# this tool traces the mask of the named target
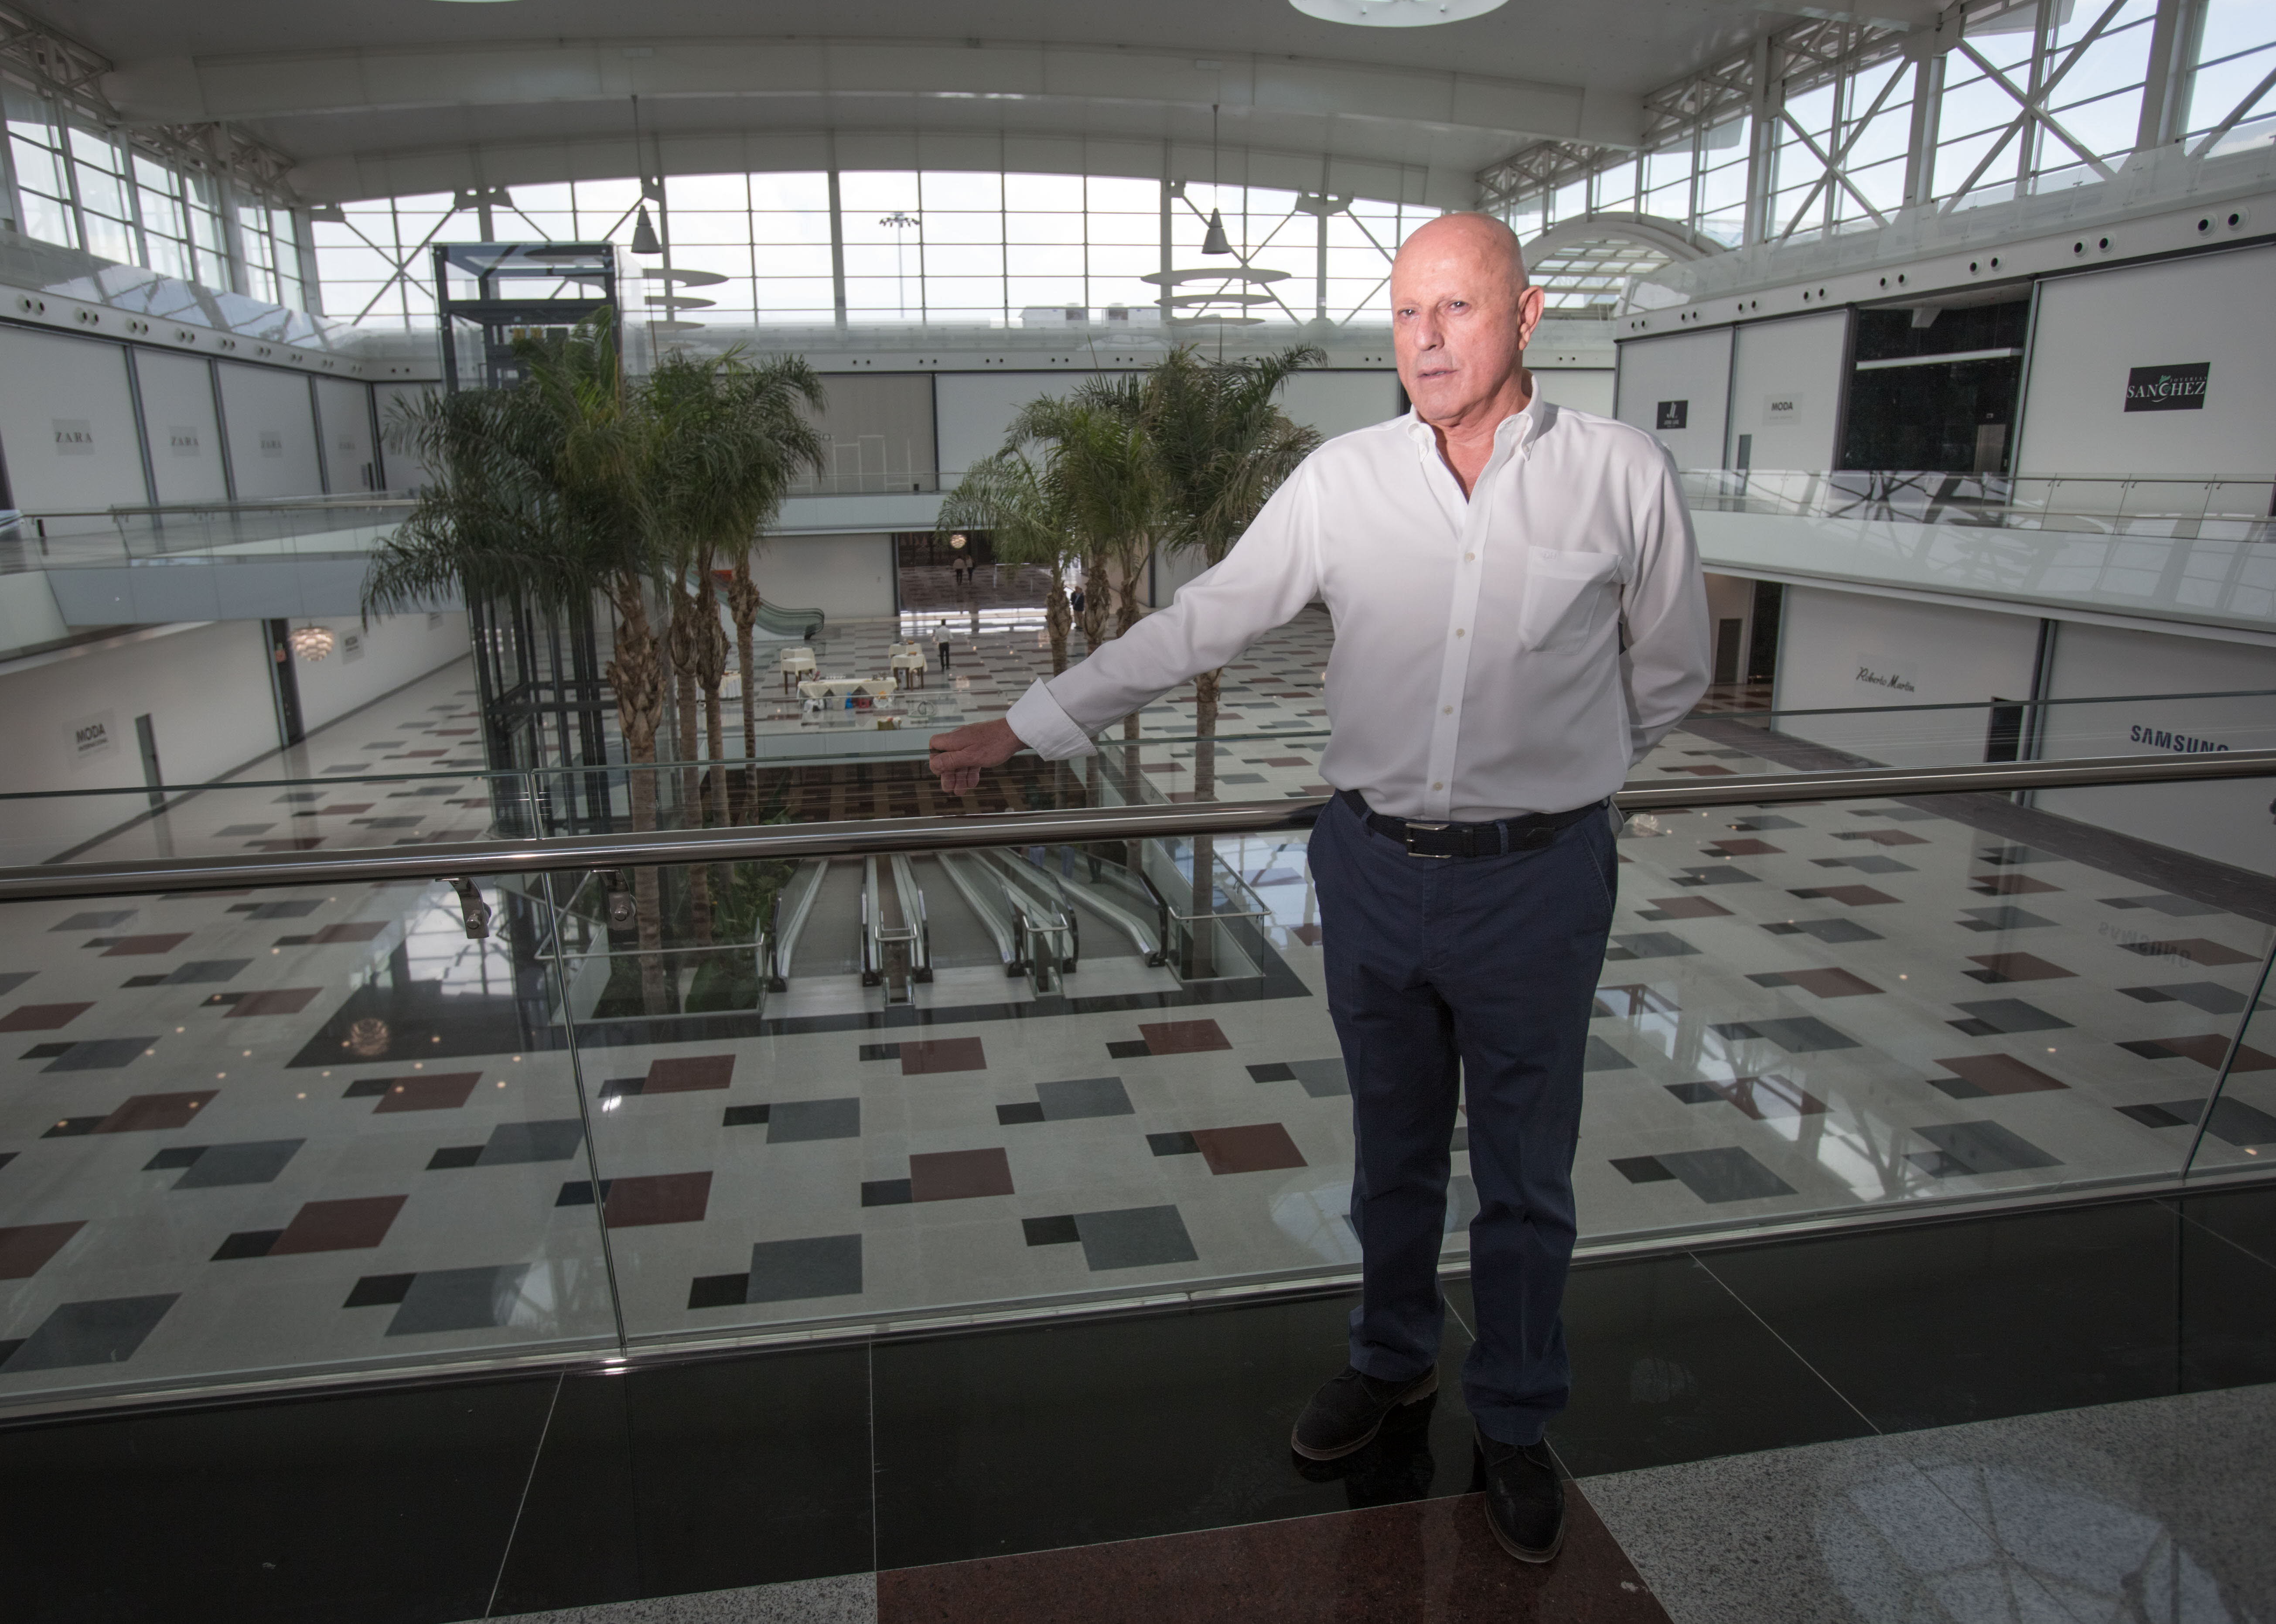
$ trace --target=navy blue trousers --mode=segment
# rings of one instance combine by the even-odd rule
[[[1309,847],[1321,915],[1329,1000],[1352,1090],[1356,1151],[1350,1219],[1363,1250],[1362,1301],[1351,1316],[1350,1363],[1379,1379],[1410,1380],[1436,1362],[1445,1313],[1438,1274],[1459,1091],[1467,1115],[1468,1155],[1480,1206],[1468,1229],[1477,1337],[1463,1369],[1464,1400],[1483,1431],[1501,1443],[1532,1444],[1567,1401],[1571,1383],[1559,1311],[1576,1230],[1572,1181],[1589,1016],[1612,915],[1617,859],[1608,816],[1582,817],[1539,851],[1451,861],[1411,856],[1336,798],[1321,815]]]

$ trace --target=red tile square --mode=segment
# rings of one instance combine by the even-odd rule
[[[389,922],[353,922],[331,924],[322,928],[308,937],[308,945],[328,945],[365,943],[374,940],[388,928]]]
[[[2230,1039],[2224,1034],[2200,1035],[2155,1039],[2160,1047],[2217,1071],[2227,1059]],[[2249,1073],[2276,1069],[2276,1058],[2246,1045],[2239,1045],[2230,1067],[2231,1073]]]
[[[84,1220],[0,1228],[0,1279],[18,1279],[32,1278],[84,1225]]]
[[[982,1040],[976,1036],[903,1043],[898,1046],[903,1075],[987,1070]]]
[[[1767,842],[1753,839],[1727,839],[1709,844],[1703,849],[1732,857],[1781,854],[1783,849]]]
[[[132,936],[115,938],[101,956],[104,957],[158,955],[171,952],[188,937],[189,932]]]
[[[1985,1094],[1998,1096],[2064,1089],[2067,1085],[2011,1056],[1994,1054],[1940,1059],[1931,1062],[1975,1085]]]
[[[605,1203],[605,1219],[611,1228],[702,1221],[706,1214],[713,1172],[705,1171],[667,1175],[617,1177],[610,1180]]]
[[[1225,1128],[1192,1130],[1191,1135],[1213,1174],[1218,1175],[1270,1170],[1303,1167],[1308,1165],[1284,1127],[1278,1122]]]
[[[729,1086],[736,1058],[730,1054],[665,1058],[654,1060],[647,1074],[644,1091],[648,1094],[725,1089]]]
[[[1980,877],[1970,882],[1982,894],[2011,895],[2060,892],[2061,887],[2026,874],[2002,873]]]
[[[911,1199],[917,1202],[949,1200],[1014,1194],[1007,1155],[1001,1147],[981,1150],[912,1155],[909,1159]]]
[[[1863,831],[1865,838],[1882,846],[1894,846],[1926,843],[1925,839],[1900,830],[1876,829]]]
[[[1900,899],[1869,885],[1857,884],[1815,888],[1817,895],[1828,899],[1854,907],[1860,907],[1897,903]]]
[[[1771,1074],[1759,1077],[1739,1077],[1727,1081],[1708,1081],[1705,1086],[1755,1120],[1824,1114],[1827,1104],[1785,1077]]]
[[[91,1002],[29,1005],[19,1006],[0,1021],[0,1032],[53,1030],[65,1025],[93,1006]]]
[[[1160,1056],[1230,1050],[1233,1046],[1215,1020],[1203,1019],[1139,1025],[1138,1031],[1153,1056]]]
[[[199,1109],[216,1097],[218,1090],[141,1095],[127,1098],[91,1131],[99,1134],[164,1130],[184,1127],[194,1120]]]
[[[2140,950],[2150,955],[2163,953],[2176,955],[2204,967],[2212,968],[2255,961],[2256,955],[2242,953],[2222,944],[2204,938],[2185,938],[2140,945]]]
[[[1969,956],[1971,961],[1992,972],[2002,981],[2011,982],[2074,977],[2075,973],[2029,952],[2016,952]]]
[[[1664,914],[1669,918],[1697,918],[1726,916],[1732,912],[1703,896],[1683,897],[1653,899],[1649,904],[1650,907]]]
[[[317,1201],[305,1203],[270,1248],[267,1256],[370,1248],[380,1245],[408,1195],[396,1195]]]
[[[246,993],[227,1012],[229,1018],[298,1013],[322,991],[320,987],[268,990]]]
[[[420,1074],[391,1079],[372,1114],[383,1114],[459,1108],[466,1104],[480,1078],[480,1073]]]
[[[1881,993],[1883,989],[1847,970],[1837,968],[1813,968],[1782,972],[1786,983],[1809,992],[1822,998],[1828,998]]]

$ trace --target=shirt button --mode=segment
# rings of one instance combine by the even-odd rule
[[[1444,785],[1442,782],[1434,781],[1431,786],[1434,791],[1443,790]]]
[[[1475,561],[1476,556],[1475,552],[1468,552],[1465,554],[1465,561]]]
[[[1443,707],[1442,714],[1452,715],[1453,708],[1450,705]]]
[[[1466,634],[1463,629],[1457,628],[1455,634],[1459,639]]]

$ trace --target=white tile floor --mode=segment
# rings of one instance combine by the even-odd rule
[[[609,1339],[616,1331],[581,1125],[589,1112],[625,1329],[636,1339],[939,1313],[1086,1293],[1126,1295],[1348,1266],[1349,1126],[1323,998],[1316,915],[1299,836],[1219,843],[1268,907],[1269,995],[1201,1001],[1125,960],[1069,978],[1067,1004],[1040,1003],[991,970],[927,988],[927,1024],[885,1024],[881,995],[840,978],[694,1035],[604,1022],[563,1048],[503,940],[468,944],[439,885],[13,906],[0,925],[0,1398]],[[1629,829],[1575,1180],[1590,1243],[1930,1199],[2137,1179],[2174,1170],[2270,945],[2266,927],[1908,807],[1884,803],[1662,816]],[[471,697],[460,666],[312,739],[300,764],[320,779],[426,717],[459,728]],[[2276,1065],[2265,1023],[2242,1055],[2201,1164],[2249,1169],[2276,1152]],[[327,810],[377,798],[345,785],[315,801],[181,808],[178,836],[244,845],[363,816]],[[1119,1077],[1128,1114],[1054,1117],[1038,1083]],[[1678,732],[1644,769],[1756,770],[1760,764]],[[1143,1027],[1210,1021],[1223,1047],[1145,1051]],[[1284,794],[1315,781],[1310,759],[1247,768]],[[481,815],[463,781],[435,813],[405,813],[451,829]],[[541,1161],[506,1154],[518,1124],[557,1123]],[[1240,710],[1304,723],[1315,700],[1241,697]],[[958,1043],[977,1047],[864,1059],[865,1048]],[[1457,1152],[1451,1252],[1471,1198]],[[1302,669],[1298,627],[1273,672]]]

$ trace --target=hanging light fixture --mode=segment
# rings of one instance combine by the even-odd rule
[[[321,661],[330,655],[336,645],[335,635],[329,628],[309,624],[289,633],[288,641],[294,653],[302,660],[313,663]]]
[[[633,253],[644,255],[654,255],[663,252],[662,245],[654,229],[644,201],[640,207],[630,246]]]
[[[1213,206],[1206,228],[1201,253],[1206,255],[1226,255],[1233,254],[1222,221],[1221,209]],[[1218,121],[1219,107],[1212,103],[1212,198],[1218,188]]]

